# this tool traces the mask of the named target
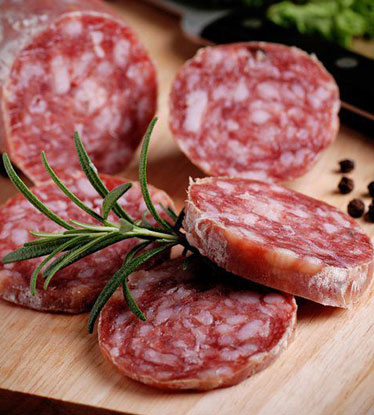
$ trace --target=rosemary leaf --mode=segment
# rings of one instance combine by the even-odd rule
[[[65,243],[68,240],[66,239],[60,239],[34,245],[20,248],[4,256],[1,263],[5,264],[22,261],[30,259],[47,255],[54,251],[58,247]]]
[[[122,289],[125,301],[131,312],[138,318],[143,321],[146,321],[146,317],[142,310],[140,309],[130,291],[127,285],[127,283],[126,278],[122,283]]]
[[[178,216],[174,210],[170,207],[166,207],[162,204],[160,202],[160,206],[163,210],[174,222],[176,221]]]
[[[80,245],[86,238],[84,237],[75,237],[77,238],[70,239],[58,247],[40,263],[33,273],[30,282],[30,289],[31,293],[33,296],[36,294],[36,290],[37,278],[43,267],[54,257],[61,252],[69,248]]]
[[[68,253],[59,257],[51,263],[51,264],[43,274],[43,278],[45,279],[44,287],[42,288],[47,289],[50,281],[57,272],[80,259],[84,256],[86,256],[86,252],[89,251],[96,246],[101,245],[101,243],[111,239],[113,235],[109,233],[92,240],[82,246],[78,246],[69,251]]]
[[[92,185],[101,197],[105,198],[109,191],[98,175],[96,168],[90,159],[84,147],[79,134],[76,130],[74,136],[75,144],[81,166],[86,176]],[[119,218],[123,218],[127,220],[132,223],[134,222],[133,220],[118,203],[113,206],[113,211]]]
[[[120,226],[119,231],[124,234],[133,230],[134,226],[134,225],[124,219],[120,219]]]
[[[143,253],[138,256],[130,262],[125,262],[122,267],[118,270],[108,282],[100,294],[95,303],[91,311],[88,324],[88,328],[90,333],[92,333],[94,326],[96,320],[100,312],[109,299],[126,278],[133,272],[152,257],[170,248],[177,243],[170,243],[154,249]]]
[[[105,232],[118,231],[118,227],[116,225],[110,226],[98,226],[90,224],[85,223],[71,219],[70,222],[82,228],[85,230],[96,232]],[[75,228],[73,232],[77,230]],[[68,232],[70,231],[66,231],[65,234]]]
[[[3,155],[3,163],[6,171],[10,179],[20,193],[22,193],[30,203],[46,216],[53,221],[66,229],[74,229],[74,227],[53,212],[38,198],[37,198],[16,173],[13,167],[7,154],[5,152]]]
[[[52,168],[49,163],[44,152],[42,152],[42,157],[43,163],[46,169],[50,176],[63,193],[74,203],[81,209],[97,220],[106,225],[104,218],[99,215],[94,211],[87,206],[74,194],[67,188],[65,184],[61,182],[61,181]]]
[[[111,192],[107,193],[104,199],[102,207],[102,216],[106,219],[107,219],[111,210],[113,209],[117,202],[119,198],[123,196],[132,186],[132,183],[124,183],[114,188]]]
[[[152,132],[157,121],[157,118],[154,118],[149,125],[144,137],[143,144],[141,150],[140,158],[139,163],[139,181],[144,201],[149,211],[157,222],[165,229],[171,229],[171,225],[160,217],[151,199],[147,183],[147,158],[150,140]]]

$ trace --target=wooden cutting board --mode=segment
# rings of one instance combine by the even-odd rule
[[[306,301],[299,301],[298,328],[294,342],[271,367],[235,387],[203,393],[167,393],[147,387],[123,377],[101,356],[95,335],[87,335],[87,315],[67,316],[40,313],[0,302],[0,413],[9,414],[105,414],[115,411],[122,413],[160,415],[258,414],[269,415],[374,414],[374,286],[351,311],[325,307]],[[151,183],[166,190],[175,200],[180,208],[184,199],[189,176],[196,177],[202,174],[182,154],[172,141],[167,125],[167,98],[170,85],[176,72],[183,62],[195,53],[198,47],[185,39],[181,33],[176,19],[135,0],[118,0],[113,6],[136,31],[144,42],[157,65],[160,85],[159,120],[151,147],[149,165],[149,178]],[[374,141],[342,126],[338,139],[309,174],[289,184],[293,188],[328,202],[344,210],[352,197],[363,197],[367,205],[366,184],[374,178]],[[337,161],[348,156],[358,163],[352,175],[357,187],[351,195],[342,196],[335,191],[340,176],[337,172]],[[1,178],[1,203],[15,192],[7,179]],[[136,179],[137,160],[122,175]],[[366,224],[360,220],[364,228],[370,235],[374,236],[374,224]]]

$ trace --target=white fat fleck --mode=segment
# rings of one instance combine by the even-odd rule
[[[91,114],[98,109],[105,105],[108,99],[107,92],[104,88],[99,85],[95,80],[91,79],[85,79],[76,91],[75,96],[75,100],[77,108],[82,112],[86,112],[89,114]]]
[[[83,27],[82,26],[82,22],[79,20],[75,19],[66,23],[63,27],[63,31],[65,35],[72,37],[79,36],[82,32]]]
[[[326,217],[327,215],[327,213],[323,210],[321,208],[317,208],[315,211],[318,215],[322,217]]]
[[[231,316],[226,319],[226,323],[232,325],[241,324],[245,322],[248,318],[247,316],[243,315],[234,315],[236,316]]]
[[[337,227],[336,226],[329,223],[324,223],[323,226],[325,230],[329,233],[335,233],[337,231]]]
[[[236,86],[233,92],[233,96],[234,100],[239,102],[244,100],[248,98],[249,94],[249,92],[245,81],[241,80]]]
[[[220,180],[216,182],[216,185],[220,188],[228,192],[231,192],[235,191],[236,187],[231,183],[230,183],[226,181]]]
[[[78,188],[83,194],[85,196],[90,197],[94,197],[98,194],[97,193],[93,187],[89,182],[89,181],[83,178],[80,178],[76,183]]]
[[[119,357],[120,353],[118,348],[117,347],[113,347],[111,350],[111,356],[116,357],[114,358]]]
[[[222,359],[229,361],[233,361],[239,358],[240,357],[240,353],[238,350],[234,350],[226,349],[227,350],[222,350],[221,355]]]
[[[70,89],[70,77],[69,73],[68,64],[62,56],[57,56],[52,59],[51,63],[51,67],[53,83],[54,89],[57,94],[63,94],[67,93]]]
[[[349,227],[351,225],[349,221],[345,220],[342,216],[342,215],[337,212],[331,212],[331,216],[341,225],[347,227]]]
[[[212,314],[208,311],[206,310],[202,310],[199,314],[194,317],[200,322],[205,325],[209,325],[213,323],[213,318]]]
[[[226,121],[226,126],[229,132],[230,131],[237,131],[239,128],[239,124],[235,121],[231,119],[230,119]]]
[[[171,308],[160,309],[156,316],[155,320],[154,320],[156,325],[162,324],[163,323],[168,320],[174,314],[174,310]]]
[[[206,91],[202,90],[197,90],[189,93],[186,100],[187,102],[186,117],[184,123],[184,127],[187,131],[196,132],[200,129],[203,116],[207,106],[208,100],[208,96]]]
[[[89,278],[93,276],[95,272],[95,269],[93,268],[86,268],[79,272],[78,277],[81,278]]]
[[[161,353],[155,350],[151,349],[147,349],[144,353],[144,359],[147,361],[157,364],[164,364],[173,366],[178,363],[178,361],[177,357],[171,354],[169,354]]]
[[[273,83],[269,82],[262,82],[264,83],[260,83],[257,87],[257,91],[260,97],[264,99],[279,99],[280,95],[278,90]]]
[[[282,296],[278,294],[273,293],[266,295],[264,298],[264,302],[268,304],[281,304],[285,301],[283,296]]]
[[[114,58],[115,61],[118,66],[123,66],[127,65],[129,59],[130,47],[129,43],[126,39],[122,39],[117,42],[116,42],[115,46],[113,50]]]
[[[325,101],[326,99],[330,97],[330,91],[327,89],[323,87],[319,87],[315,92],[315,96],[319,98],[321,101]]]
[[[103,37],[103,33],[99,31],[94,31],[90,33],[91,37],[94,47],[95,54],[100,58],[103,58],[105,55],[105,53],[102,47],[100,46],[104,36]]]
[[[230,325],[222,323],[223,324],[219,324],[216,328],[216,331],[221,334],[226,334],[232,331],[232,327]]]
[[[22,229],[14,229],[11,234],[12,241],[18,246],[22,246],[24,243],[28,242],[29,238],[29,234],[26,230]]]
[[[242,341],[244,341],[255,336],[266,336],[268,331],[268,328],[266,328],[266,324],[263,321],[259,320],[253,320],[242,327],[237,334],[238,339]]]
[[[299,208],[294,208],[292,211],[293,214],[299,217],[304,218],[309,218],[309,216],[306,212]]]
[[[239,301],[239,303],[250,304],[255,304],[255,305],[259,304],[260,300],[260,298],[259,294],[252,293],[238,292],[233,292],[235,293],[230,294],[230,298],[234,300],[235,301]]]
[[[250,114],[250,117],[253,122],[257,124],[262,124],[266,122],[270,119],[270,115],[268,112],[261,110],[256,110]]]

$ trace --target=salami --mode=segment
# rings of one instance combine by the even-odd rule
[[[170,97],[170,128],[178,145],[190,160],[207,174],[214,176],[230,176],[278,182],[298,177],[311,169],[321,153],[336,137],[338,126],[339,95],[337,86],[331,76],[317,59],[294,47],[260,42],[250,42],[203,48],[181,68],[173,84]]]
[[[184,224],[188,241],[203,254],[228,271],[262,284],[327,305],[342,307],[348,307],[360,297],[370,282],[373,272],[373,247],[369,238],[352,218],[332,206],[299,193],[274,184],[237,178],[206,178],[190,183]]]
[[[58,272],[52,280],[48,289],[43,291],[41,278],[39,278],[37,294],[33,297],[30,292],[30,277],[43,258],[37,258],[4,265],[0,264],[0,297],[14,303],[38,310],[58,312],[75,313],[86,311],[93,303],[107,281],[120,266],[127,252],[139,242],[135,239],[128,239],[106,248],[81,260]],[[30,230],[45,232],[56,232],[60,227],[42,214],[27,201],[22,195],[17,195],[8,201],[0,211],[0,257],[3,258],[6,254],[19,248],[34,238],[29,234]],[[94,219],[75,205],[52,183],[47,183],[33,189],[34,194],[40,198],[49,208],[66,220],[73,219],[89,223],[95,223]],[[74,174],[66,185],[87,205],[99,213],[102,205],[102,199],[82,174]],[[132,188],[120,199],[120,203],[129,214],[135,219],[141,219],[146,207],[142,197],[138,183],[136,181]],[[170,198],[163,192],[151,186],[152,197],[157,207],[161,203],[167,206],[173,206]],[[124,180],[108,176],[102,176],[103,180],[109,190],[128,180]],[[111,216],[111,221],[115,222],[117,217]],[[155,224],[148,214],[147,219]]]
[[[110,174],[122,170],[129,162],[155,112],[157,89],[155,69],[146,52],[131,29],[111,12],[105,4],[98,0],[34,0],[30,1],[0,0],[0,96],[1,102],[0,119],[3,147],[21,170],[36,183],[42,183],[47,177],[40,160],[40,151],[45,150],[55,170],[64,173],[66,165],[78,168],[78,160],[74,151],[73,134],[76,129],[80,132],[90,157],[101,172]]]
[[[199,263],[191,264],[187,270],[183,270],[183,259],[177,258],[147,271],[137,271],[130,276],[129,286],[138,303],[146,314],[147,320],[143,322],[133,316],[127,308],[120,291],[110,300],[101,312],[99,327],[99,342],[103,354],[128,377],[159,388],[168,389],[192,389],[205,390],[234,385],[269,365],[287,346],[293,334],[296,322],[296,304],[294,297],[254,286],[225,273],[219,280],[215,274],[211,274]]]

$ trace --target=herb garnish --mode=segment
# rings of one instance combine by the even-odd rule
[[[30,288],[32,295],[36,294],[37,279],[40,274],[44,280],[43,288],[46,289],[57,272],[79,260],[125,239],[135,238],[143,240],[129,251],[125,258],[122,266],[107,283],[94,304],[89,319],[89,332],[93,331],[95,322],[101,310],[117,289],[121,285],[125,301],[132,313],[140,319],[145,320],[145,315],[139,308],[127,286],[127,279],[129,275],[150,259],[176,245],[181,244],[184,248],[184,254],[190,251],[197,255],[197,250],[189,245],[184,233],[180,231],[184,215],[184,210],[178,216],[172,208],[160,206],[168,214],[171,223],[160,216],[153,203],[147,186],[147,158],[150,139],[157,119],[155,117],[150,124],[146,132],[142,146],[139,164],[139,179],[142,195],[148,210],[160,227],[151,226],[145,219],[135,221],[117,202],[132,187],[131,183],[122,184],[110,191],[101,180],[94,165],[90,159],[77,132],[74,136],[75,145],[81,166],[86,176],[94,188],[103,199],[101,215],[91,209],[66,187],[49,164],[46,155],[42,153],[43,164],[50,176],[63,193],[82,210],[102,224],[96,225],[89,224],[73,220],[66,221],[54,213],[39,199],[32,192],[17,174],[13,167],[7,154],[3,154],[4,167],[10,179],[20,193],[24,195],[29,202],[48,218],[63,227],[65,231],[51,233],[29,232],[38,239],[27,243],[21,248],[6,255],[2,260],[4,264],[21,261],[33,258],[46,256],[33,273],[30,282]],[[119,219],[119,223],[112,223],[108,219],[111,210]],[[152,243],[157,243],[157,247],[144,251]]]

